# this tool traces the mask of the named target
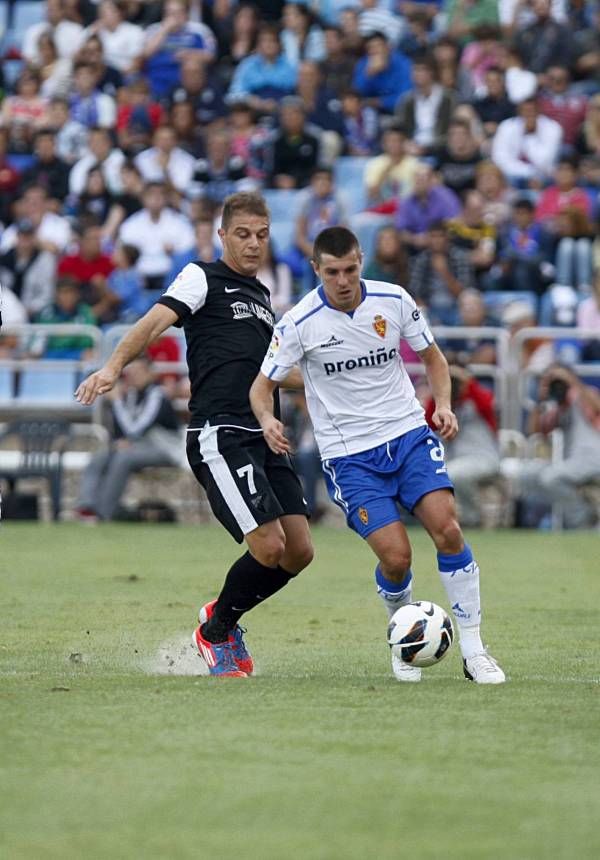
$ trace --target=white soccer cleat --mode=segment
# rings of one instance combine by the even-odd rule
[[[471,657],[463,659],[463,669],[465,678],[479,684],[499,684],[504,683],[506,679],[504,673],[493,657],[484,651]]]
[[[398,681],[415,683],[421,680],[421,668],[411,666],[403,661],[392,652],[391,658],[393,674]]]

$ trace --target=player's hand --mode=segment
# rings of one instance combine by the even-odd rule
[[[437,430],[439,436],[445,441],[450,441],[458,434],[458,422],[456,416],[449,407],[442,407],[435,410],[432,416],[432,421]]]
[[[92,374],[84,380],[78,387],[75,393],[75,399],[83,405],[92,405],[98,396],[106,393],[112,389],[118,380],[119,374],[115,371],[104,367]]]
[[[284,429],[284,425],[278,420],[272,416],[262,422],[263,431],[265,440],[272,451],[277,454],[281,454],[290,453],[291,449],[290,443],[285,436]]]

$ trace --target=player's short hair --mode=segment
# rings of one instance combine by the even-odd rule
[[[265,200],[262,195],[256,192],[237,192],[227,197],[224,202],[221,220],[221,225],[222,229],[227,230],[234,215],[241,213],[263,217],[270,221],[270,215],[268,207]]]
[[[313,258],[318,264],[325,253],[335,257],[340,258],[345,256],[355,249],[360,252],[360,244],[358,239],[354,233],[346,227],[339,226],[324,229],[318,235],[315,240],[313,248]]]

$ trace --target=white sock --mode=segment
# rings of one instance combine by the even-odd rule
[[[464,551],[456,555],[442,554],[438,553],[438,562],[439,572],[458,628],[460,648],[464,659],[485,651],[480,634],[480,624],[481,612],[479,582],[479,568],[473,557],[469,546],[465,545]]]
[[[390,580],[386,579],[382,573],[379,565],[376,567],[375,576],[377,587],[377,592],[384,604],[390,620],[398,609],[408,603],[412,602],[412,571],[409,570],[401,583],[396,583]]]

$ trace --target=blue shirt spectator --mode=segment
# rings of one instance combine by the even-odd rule
[[[118,322],[134,322],[146,313],[152,303],[152,298],[144,287],[144,279],[137,271],[135,267],[140,254],[137,248],[133,245],[121,244],[116,247],[113,253],[113,261],[116,267],[108,277],[108,288],[121,300],[118,309]]]
[[[273,111],[276,105],[272,102],[277,102],[286,95],[292,93],[296,85],[298,71],[282,53],[278,33],[271,25],[263,25],[259,32],[256,52],[245,59],[238,65],[227,96],[232,100],[245,96],[250,96],[252,106],[260,110]]]
[[[460,200],[450,189],[445,186],[437,184],[432,168],[426,164],[420,164],[414,174],[414,188],[413,193],[404,199],[400,205],[396,220],[396,226],[402,233],[403,239],[408,245],[411,250],[420,250],[426,246],[426,231],[433,225],[447,220],[456,216],[461,210]]]
[[[373,107],[378,107],[389,113],[393,112],[400,97],[412,87],[411,72],[411,63],[409,59],[399,52],[392,50],[384,35],[375,33],[366,40],[366,56],[357,61],[353,81],[353,88],[364,98],[369,99]]]

